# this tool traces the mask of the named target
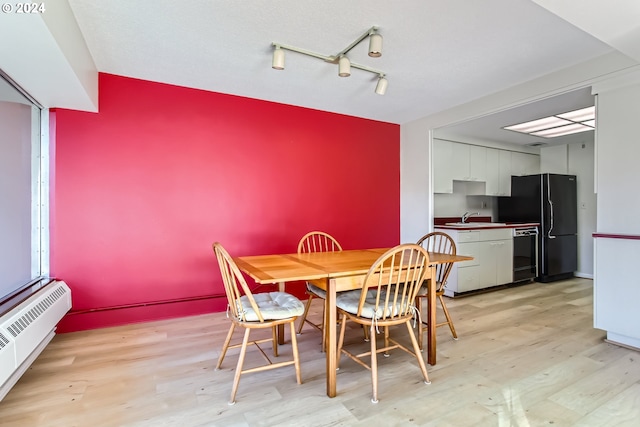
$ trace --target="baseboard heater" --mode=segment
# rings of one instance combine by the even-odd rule
[[[56,325],[71,308],[71,291],[64,281],[53,280],[25,300],[21,302],[0,317],[0,401],[1,401],[47,345],[54,338]]]

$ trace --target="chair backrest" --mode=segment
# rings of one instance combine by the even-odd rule
[[[426,277],[429,270],[429,257],[427,251],[417,244],[403,244],[390,249],[376,260],[365,277],[361,293],[357,315],[362,315],[364,305],[368,297],[371,304],[371,295],[375,296],[375,308],[376,318],[384,320],[414,314],[416,296]],[[373,294],[370,291],[378,291]]]
[[[297,251],[299,253],[322,252],[329,252],[342,251],[342,248],[335,238],[325,232],[317,231],[312,231],[303,236],[299,242]]]
[[[264,322],[264,319],[249,287],[237,266],[229,254],[219,242],[215,242],[212,246],[217,258],[221,273],[228,301],[228,306],[232,316],[240,321],[244,320],[244,311],[240,299],[243,294],[247,297],[252,308],[255,312],[260,322]]]
[[[429,252],[436,252],[454,255],[456,254],[456,247],[455,242],[451,236],[443,232],[432,232],[427,234],[418,240],[417,244],[420,245]],[[447,279],[453,265],[453,263],[445,263],[436,265],[436,281],[438,285],[438,291],[440,291],[446,284]]]

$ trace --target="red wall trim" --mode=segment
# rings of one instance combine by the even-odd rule
[[[597,233],[594,233],[591,235],[595,238],[605,238],[616,239],[635,240],[640,240],[640,235],[620,234]]]
[[[224,297],[211,299],[190,301],[181,301],[169,304],[125,307],[114,310],[103,310],[76,312],[69,312],[58,325],[56,332],[61,333],[94,329],[109,326],[115,326],[188,316],[200,315],[215,312],[225,311],[228,300]]]
[[[71,316],[66,325],[68,331],[123,323],[114,313],[136,312],[129,318],[134,321],[198,313],[207,304],[183,303],[172,313],[169,305],[144,307],[147,302],[188,299],[195,296],[225,293],[211,245],[219,240],[233,256],[295,252],[299,238],[310,230],[323,230],[335,236],[345,249],[392,246],[399,243],[399,153],[400,129],[397,125],[257,100],[104,74],[99,74],[99,114],[59,109],[54,112],[53,184],[51,188],[51,274],[65,281],[72,289],[73,311],[88,311],[102,307],[135,305],[140,307],[99,314]],[[303,298],[304,286],[290,286],[295,294]],[[380,99],[371,93],[372,103]]]
[[[74,315],[92,313],[100,311],[112,311],[126,309],[137,308],[155,305],[160,305],[182,303],[188,302],[221,298],[226,298],[226,295],[211,295],[207,296],[197,296],[178,299],[158,301],[154,301],[130,304],[117,306],[92,308],[84,310],[72,310],[67,314]]]

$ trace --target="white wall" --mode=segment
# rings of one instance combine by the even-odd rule
[[[640,71],[597,85],[592,89],[597,95],[597,118],[596,145],[597,233],[620,235],[626,238],[597,237],[594,242],[595,263],[594,272],[594,327],[607,330],[607,339],[640,349],[640,311],[637,306],[640,299],[640,281],[637,265],[640,248],[640,237],[640,198],[638,194],[640,146],[640,134],[637,129],[638,115],[640,108]]]
[[[598,96],[597,165],[597,189],[598,193],[597,208],[598,213],[597,224],[598,232],[613,233],[640,234],[640,201],[638,186],[640,179],[640,169],[638,160],[640,156],[640,133],[637,128],[640,109],[640,85],[615,89]]]
[[[416,242],[422,236],[432,230],[432,200],[431,187],[430,132],[428,124],[423,121],[416,121],[401,126],[400,133],[400,220],[401,224],[400,237],[400,243]]]
[[[597,215],[596,202],[597,198],[594,189],[594,142],[584,142],[586,143],[570,144],[568,147],[568,173],[577,176],[578,224],[578,270],[575,274],[582,277],[593,278],[593,234],[596,230],[596,221]]]
[[[0,68],[44,107],[57,107],[95,112],[98,108],[98,72],[67,0],[56,0],[55,6],[47,7],[45,13],[25,15],[14,13],[2,14],[2,25],[0,25],[0,50]]]
[[[568,174],[568,149],[566,144],[557,145],[558,146],[541,147],[540,152],[541,159],[540,166],[541,173]]]

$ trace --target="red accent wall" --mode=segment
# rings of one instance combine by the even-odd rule
[[[345,249],[390,246],[399,243],[399,125],[380,122],[275,103],[110,75],[99,75],[99,114],[59,109],[52,114],[53,164],[51,226],[51,274],[67,283],[72,290],[73,308],[60,325],[61,332],[224,310],[226,302],[212,243],[219,240],[233,256],[295,251],[299,238],[309,230],[323,230],[335,236]],[[302,296],[302,286],[291,287],[297,295]]]

